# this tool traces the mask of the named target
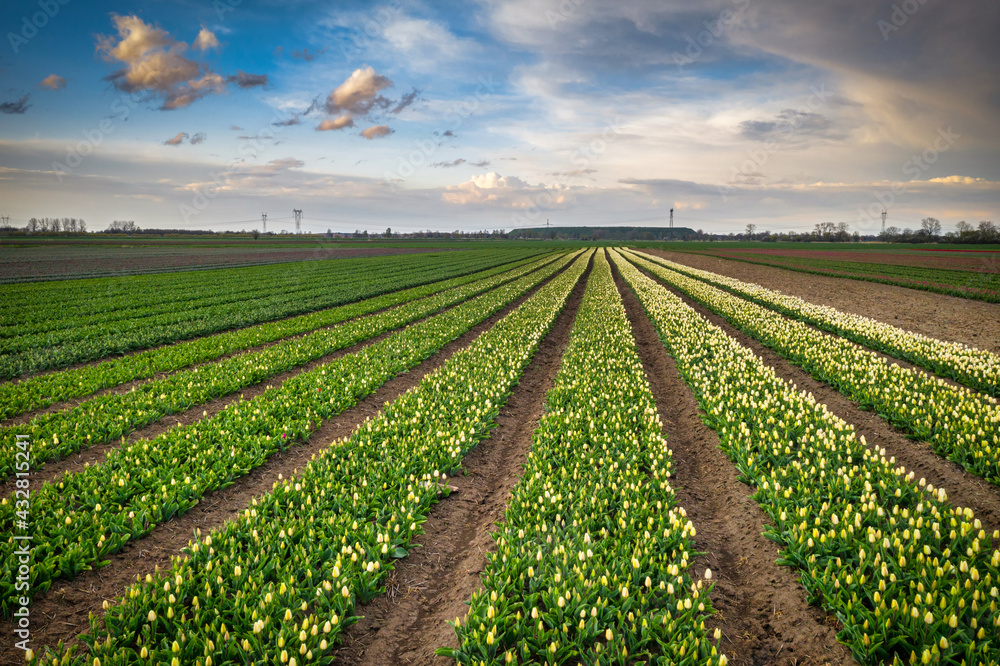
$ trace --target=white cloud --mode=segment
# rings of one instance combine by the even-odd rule
[[[194,48],[201,51],[205,51],[213,48],[218,49],[220,45],[218,40],[215,34],[203,26],[197,36],[193,44]]]
[[[470,180],[460,184],[446,187],[441,196],[443,201],[457,205],[473,205],[514,209],[528,209],[534,207],[552,209],[561,209],[570,206],[574,201],[570,188],[563,186],[532,186],[519,178],[512,176],[502,176],[496,172],[489,172],[481,175],[473,176]]]
[[[385,26],[382,36],[389,47],[402,57],[410,69],[423,72],[433,72],[445,65],[449,65],[459,60],[469,60],[476,58],[481,49],[476,41],[456,37],[444,24],[429,20],[407,17],[400,17]]]

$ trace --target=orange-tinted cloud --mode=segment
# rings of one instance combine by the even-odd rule
[[[384,76],[378,75],[372,67],[366,66],[355,70],[347,80],[330,93],[326,102],[326,109],[331,114],[342,112],[348,112],[355,115],[363,115],[369,112],[376,106],[384,107],[390,105],[390,101],[379,95],[380,91],[393,85],[392,81]]]
[[[354,126],[354,120],[348,115],[346,114],[333,119],[324,119],[316,129],[320,131],[338,130]]]
[[[239,72],[237,76],[225,77],[212,71],[208,66],[185,56],[188,45],[171,37],[165,30],[147,23],[138,17],[113,15],[112,20],[118,34],[98,36],[97,50],[107,61],[124,63],[124,67],[108,77],[118,89],[128,92],[148,92],[163,99],[162,109],[184,108],[204,96],[221,93],[229,82],[243,88],[266,84],[266,76]],[[195,41],[195,48],[203,51],[209,48],[218,48],[218,41],[213,33],[202,27]]]
[[[39,86],[51,90],[56,90],[65,88],[66,84],[66,79],[55,74],[51,74],[39,83]]]
[[[378,125],[376,126],[372,126],[367,128],[361,132],[361,136],[369,140],[387,136],[394,131],[386,125]]]

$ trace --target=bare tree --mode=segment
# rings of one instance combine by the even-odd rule
[[[1000,228],[988,220],[984,220],[979,223],[979,235],[985,243],[1000,239]]]
[[[974,231],[974,227],[970,224],[963,220],[964,221],[959,221],[956,225],[956,231],[958,232],[959,238],[964,238],[968,235]]]
[[[922,219],[921,224],[921,232],[925,235],[932,238],[936,238],[940,236],[942,227],[940,221],[932,217]]]
[[[756,229],[756,224],[750,223],[746,225],[746,233],[749,239],[752,240],[754,236]]]

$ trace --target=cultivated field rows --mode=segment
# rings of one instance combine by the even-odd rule
[[[158,281],[145,285],[129,284],[128,288],[117,288],[121,280],[107,279],[106,295],[92,295],[76,284],[62,293],[56,283],[26,285],[25,294],[14,294],[5,316],[14,323],[8,330],[14,335],[0,342],[0,377],[12,377],[150,347],[327,308],[363,298],[495,266],[509,258],[473,250],[444,263],[441,256],[423,255],[376,258],[377,266],[346,261],[296,263],[275,281],[274,266],[245,269],[221,281],[210,271],[212,278],[189,284],[193,274],[157,275]],[[141,317],[143,303],[155,300],[160,291],[183,294],[184,300],[164,314]],[[20,319],[39,308],[40,316],[64,323],[60,330],[33,332],[31,322]],[[96,323],[77,326],[74,322],[83,312],[98,313],[123,309],[123,321],[101,318]],[[222,302],[203,306],[196,293],[214,301],[219,291],[224,295]],[[23,305],[32,301],[46,304],[38,308]],[[521,251],[513,254],[523,257],[533,253]],[[139,317],[130,317],[133,310],[141,312]]]
[[[553,256],[474,257],[450,274],[423,263],[394,277],[395,290],[353,282],[351,303],[277,322],[213,335],[238,339],[186,357],[169,351],[207,337],[150,351],[168,370],[118,372],[135,355],[1,384],[0,391],[24,390],[22,415],[55,404],[26,422],[3,426],[5,443],[27,433],[39,467],[27,504],[10,495],[0,504],[5,568],[0,604],[10,633],[16,625],[19,520],[31,524],[34,658],[78,664],[366,663],[366,654],[419,663],[741,663],[998,663],[1000,659],[1000,491],[1000,473],[995,359],[980,350],[952,345],[639,253],[600,250]],[[514,447],[495,462],[491,513],[469,514],[464,533],[450,532],[434,516],[452,515],[476,485],[462,475],[503,445]],[[411,586],[397,604],[398,571],[431,571],[460,585],[428,595]],[[99,443],[103,457],[94,464],[46,478],[44,462]],[[190,422],[116,446],[111,443],[174,412],[190,412]],[[900,457],[855,433],[868,423],[859,408],[873,409]],[[510,431],[504,417],[520,404],[537,416]],[[127,557],[146,543],[163,546],[148,564]],[[227,407],[197,417],[198,405],[231,394]],[[99,375],[108,375],[73,394],[71,377]],[[25,654],[5,645],[0,660],[20,664]],[[798,385],[812,386],[833,401],[830,408]],[[112,389],[61,410],[60,401]],[[522,443],[502,444],[496,436],[515,432]],[[4,476],[19,469],[12,447]],[[447,617],[456,627],[451,637],[439,630]],[[910,363],[893,365],[884,354],[898,354]],[[918,459],[922,479],[904,465]],[[86,600],[85,584],[103,592]],[[394,604],[421,619],[403,619]],[[434,548],[450,556],[432,563]]]
[[[287,337],[259,350],[231,356],[212,365],[203,365],[135,386],[125,393],[106,394],[84,402],[70,409],[42,414],[25,423],[0,428],[3,436],[29,435],[36,443],[33,454],[36,467],[49,459],[117,439],[164,416],[188,409],[217,397],[227,395],[281,373],[428,316],[441,309],[456,304],[522,276],[549,263],[552,259],[543,259],[493,275],[494,271],[473,274],[480,278],[461,286],[453,286],[450,281],[437,291],[386,310],[382,308],[386,299],[378,298],[360,302],[366,309],[376,308],[376,313],[350,320],[331,328],[325,327],[302,336]],[[0,456],[0,474],[7,476],[13,471],[14,457]],[[332,315],[340,319],[357,312],[360,308],[339,308]],[[38,394],[35,385],[25,392],[30,397]],[[26,389],[27,381],[13,386]],[[292,330],[296,331],[301,327],[297,322]]]

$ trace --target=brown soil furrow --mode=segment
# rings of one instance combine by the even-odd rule
[[[875,413],[861,409],[858,404],[825,382],[813,378],[809,373],[766,346],[735,328],[722,317],[714,314],[677,290],[663,285],[704,317],[722,329],[741,344],[749,348],[781,377],[796,386],[800,390],[809,392],[819,402],[844,421],[853,426],[858,437],[864,436],[869,448],[885,449],[887,457],[895,457],[896,463],[915,473],[917,479],[922,477],[936,487],[945,488],[951,505],[972,508],[988,533],[1000,528],[1000,488],[994,486],[934,452],[929,444],[911,439],[902,431],[896,428]]]
[[[72,580],[56,580],[48,591],[36,595],[32,601],[32,644],[37,653],[42,645],[53,646],[60,641],[74,641],[80,633],[87,630],[89,613],[102,614],[102,601],[120,598],[137,577],[171,566],[170,559],[188,544],[196,528],[207,530],[213,529],[238,516],[254,497],[269,492],[279,476],[292,476],[309,462],[314,454],[328,447],[337,439],[347,436],[366,420],[381,411],[382,407],[416,385],[428,374],[439,368],[453,355],[526,300],[550,280],[551,276],[526,294],[445,346],[413,369],[392,379],[351,408],[327,421],[313,431],[308,441],[273,455],[262,465],[226,488],[207,493],[198,505],[185,514],[160,525],[148,536],[131,542],[110,558],[109,566],[83,573]],[[0,645],[0,666],[23,664],[23,653],[7,642]],[[14,624],[7,619],[0,622],[0,631],[11,636]]]
[[[576,286],[549,334],[540,344],[532,360],[498,416],[490,437],[479,443],[463,460],[464,475],[453,476],[447,482],[459,490],[433,507],[424,526],[425,532],[413,541],[418,547],[405,558],[397,561],[386,585],[387,592],[354,612],[364,618],[343,632],[343,646],[334,654],[337,664],[449,664],[450,659],[434,656],[434,650],[443,646],[458,647],[455,632],[446,622],[466,615],[468,598],[480,587],[480,574],[486,565],[486,553],[496,551],[491,526],[502,520],[511,491],[521,477],[522,467],[544,406],[544,395],[552,387],[583,293],[589,270]]]
[[[716,433],[702,422],[696,398],[680,377],[673,359],[668,353],[637,298],[615,269],[615,278],[622,296],[673,457],[677,499],[697,528],[696,548],[704,553],[692,565],[701,574],[707,567],[713,571],[715,586],[710,598],[717,613],[707,624],[722,631],[720,649],[735,665],[810,664],[855,664],[848,650],[835,639],[840,625],[824,611],[807,603],[808,594],[793,570],[776,564],[778,546],[761,534],[770,521],[751,497],[752,489],[740,481],[735,467],[720,449]]]
[[[831,306],[843,311],[860,315],[943,340],[957,341],[1000,354],[1000,304],[990,303],[897,286],[829,276],[824,276],[726,259],[707,255],[647,249],[650,253],[688,266],[710,271],[759,285],[818,304]]]

